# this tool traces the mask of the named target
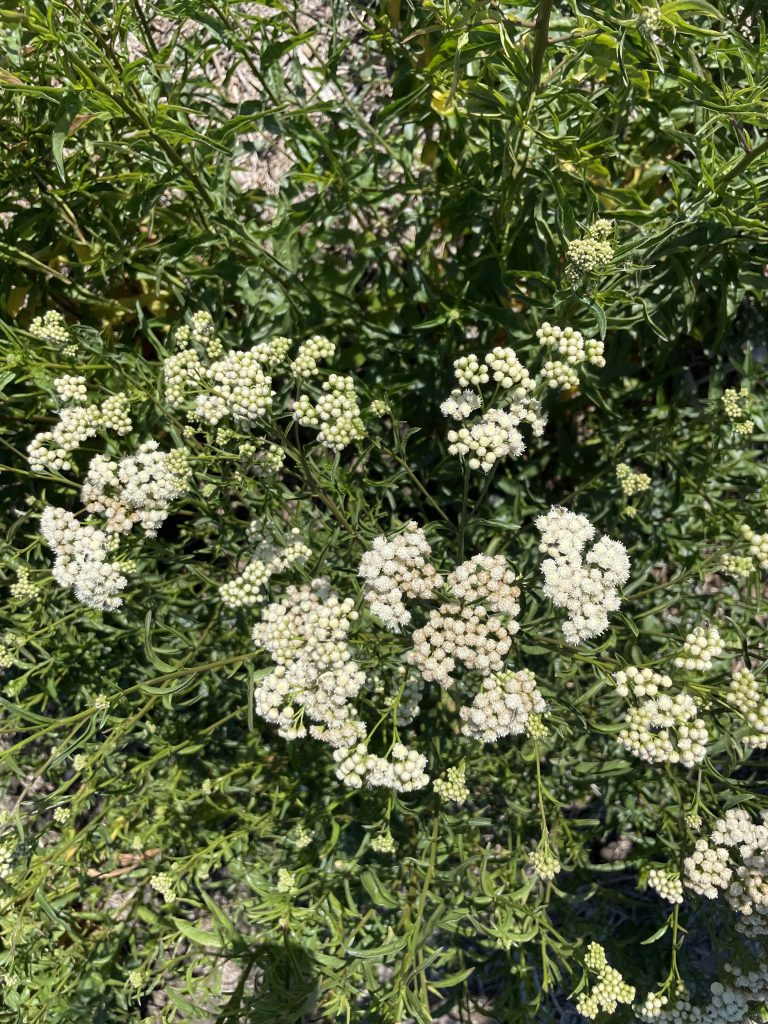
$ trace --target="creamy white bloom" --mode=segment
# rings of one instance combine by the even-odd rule
[[[722,653],[724,646],[718,629],[713,626],[706,627],[700,626],[687,634],[680,655],[675,658],[675,666],[691,671],[707,671],[712,668],[713,660]]]
[[[588,638],[599,635],[608,628],[608,613],[618,610],[620,603],[618,588],[629,579],[630,562],[625,547],[620,542],[603,537],[584,555],[584,547],[595,535],[594,528],[587,518],[554,506],[546,515],[537,518],[536,525],[542,536],[539,550],[549,556],[542,564],[541,569],[545,581],[544,592],[556,606],[566,609],[569,615],[562,627],[566,642],[575,645]]]
[[[624,669],[615,672],[612,677],[615,683],[617,692],[622,696],[645,697],[655,697],[663,689],[669,689],[672,685],[672,680],[668,675],[656,672],[649,667],[628,666]]]
[[[744,524],[741,528],[742,535],[749,544],[749,552],[751,557],[756,560],[762,569],[768,569],[768,533],[761,534],[752,530],[748,525]]]
[[[465,420],[475,411],[481,407],[481,399],[478,394],[468,389],[454,389],[446,400],[441,404],[440,409],[443,415],[458,421]]]
[[[87,401],[87,394],[86,377],[79,375],[72,375],[66,374],[60,377],[55,378],[53,382],[55,390],[59,398],[64,401],[72,401],[80,403]]]
[[[72,589],[77,599],[82,603],[101,610],[114,610],[121,605],[122,599],[118,596],[128,583],[121,566],[108,558],[113,548],[113,542],[107,534],[88,525],[81,524],[73,514],[63,509],[47,506],[41,515],[41,533],[55,556],[53,576],[61,586]]]
[[[542,345],[556,350],[559,355],[563,357],[566,363],[572,366],[579,365],[587,361],[598,367],[605,366],[603,341],[593,338],[584,338],[581,332],[568,326],[564,328],[544,322],[535,334]]]
[[[134,524],[139,524],[147,536],[154,537],[168,515],[171,503],[185,491],[189,483],[190,471],[186,454],[181,449],[163,453],[155,440],[142,442],[135,455],[116,461],[100,454],[92,458],[82,490],[82,498],[87,511],[105,516],[106,531],[112,533],[129,533]]]
[[[519,630],[519,624],[488,612],[482,603],[464,607],[457,603],[441,604],[431,611],[427,623],[412,634],[413,645],[405,659],[417,668],[425,680],[437,683],[444,688],[451,687],[457,662],[461,663],[471,672],[486,676],[502,671],[504,658],[510,649],[512,635]]]
[[[255,643],[269,651],[276,664],[254,691],[254,706],[257,714],[278,727],[279,734],[288,740],[306,736],[307,728],[303,721],[304,715],[315,724],[311,734],[335,746],[349,746],[360,741],[366,732],[351,702],[365,683],[365,676],[355,661],[347,641],[348,632],[357,615],[352,599],[341,600],[328,592],[325,581],[317,580],[311,585],[288,587],[285,598],[266,607],[262,621],[254,625],[253,636]]]
[[[39,433],[30,443],[27,450],[30,466],[33,472],[62,471],[72,470],[71,454],[86,440],[95,436],[102,422],[101,412],[98,406],[91,405],[86,407],[80,406],[65,408],[60,412],[59,421],[52,430]]]
[[[624,718],[624,725],[618,736],[619,743],[631,754],[651,763],[681,764],[686,767],[691,767],[702,762],[706,754],[708,735],[705,723],[699,716],[698,706],[689,694],[679,693],[674,696],[664,693],[629,709]]]
[[[489,372],[486,366],[481,364],[476,354],[471,354],[459,358],[454,361],[454,372],[460,387],[467,388],[471,386],[479,386],[489,381]]]
[[[335,344],[323,335],[315,335],[300,345],[297,355],[290,367],[291,373],[297,377],[307,377],[315,373],[320,360],[331,358],[335,352]]]
[[[662,899],[674,904],[681,904],[683,900],[683,886],[678,873],[671,873],[664,869],[651,868],[648,877],[648,885],[657,892]]]
[[[744,740],[751,747],[761,749],[768,748],[768,694],[764,682],[759,682],[751,671],[743,667],[733,671],[726,699],[750,727]]]
[[[35,317],[32,321],[29,328],[30,333],[37,338],[55,345],[62,346],[67,345],[70,339],[70,331],[63,316],[55,311],[49,310],[42,316]]]
[[[602,1011],[612,1015],[620,1003],[631,1003],[635,996],[635,988],[626,983],[619,972],[608,964],[603,946],[593,942],[588,946],[585,958],[585,965],[589,972],[596,975],[596,980],[589,989],[580,994],[576,1002],[578,1012],[589,1019],[593,1019]]]
[[[735,912],[741,916],[737,928],[751,937],[768,934],[768,825],[765,815],[762,824],[754,823],[745,809],[731,808],[717,821],[708,840],[698,839],[693,851],[684,863],[684,880],[686,887],[708,898],[715,898],[722,893]]]
[[[447,578],[446,583],[455,597],[467,604],[482,600],[490,610],[516,618],[520,610],[519,600],[520,588],[516,585],[515,576],[503,555],[490,556],[485,554],[478,554],[467,560],[451,572]]]
[[[264,601],[263,589],[272,576],[283,571],[297,561],[311,557],[311,551],[303,542],[295,541],[275,554],[272,558],[264,560],[256,559],[250,562],[238,576],[219,587],[219,594],[223,604],[230,608],[249,607]]]
[[[533,674],[527,668],[516,672],[508,671],[484,678],[480,689],[471,704],[460,709],[462,734],[482,742],[495,742],[506,735],[515,735],[524,732],[529,716],[539,714],[546,709],[546,703],[537,688]]]
[[[410,622],[411,614],[404,604],[404,597],[412,599],[429,599],[439,581],[435,570],[430,562],[431,548],[422,529],[415,522],[411,521],[406,524],[404,531],[390,538],[380,536],[374,539],[371,550],[364,554],[359,564],[358,573],[365,582],[365,597],[372,613],[390,628],[396,630]]]

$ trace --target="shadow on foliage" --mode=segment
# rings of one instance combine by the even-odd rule
[[[318,993],[315,960],[301,947],[286,938],[282,945],[270,944],[262,946],[245,963],[236,987],[216,1018],[216,1024],[298,1024],[312,1020]]]

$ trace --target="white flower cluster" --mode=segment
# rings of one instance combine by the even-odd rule
[[[277,445],[262,438],[254,438],[239,445],[238,450],[238,456],[246,464],[246,468],[251,469],[257,476],[265,478],[273,475],[282,469],[285,459],[285,451]]]
[[[394,789],[400,792],[408,792],[424,788],[429,782],[429,777],[426,772],[427,761],[425,756],[417,751],[408,749],[403,743],[398,742],[393,745],[390,759],[369,753],[365,759],[366,781],[368,786]],[[334,759],[340,755],[340,750],[335,750]]]
[[[172,408],[177,408],[183,405],[190,397],[190,392],[195,392],[203,387],[205,378],[205,366],[195,349],[180,348],[182,349],[166,358],[163,363],[163,371],[165,399]],[[181,344],[178,330],[176,336],[177,343]]]
[[[41,532],[46,542],[56,556],[52,575],[62,587],[72,588],[78,600],[91,607],[103,610],[114,610],[120,606],[122,599],[118,596],[128,583],[119,563],[109,560],[108,556],[113,552],[116,541],[104,532],[79,522],[73,514],[63,509],[47,506],[41,515]]]
[[[713,626],[706,627],[698,626],[691,632],[687,634],[680,655],[675,658],[676,667],[691,671],[708,671],[712,668],[713,660],[722,654],[724,647],[719,631]]]
[[[197,396],[191,418],[214,425],[228,415],[237,425],[248,426],[271,410],[273,394],[271,377],[264,371],[261,351],[251,350],[230,352],[212,363],[203,371],[210,390]]]
[[[450,766],[444,774],[433,782],[433,788],[443,802],[452,802],[461,807],[469,797],[470,792],[466,785],[465,764]]]
[[[466,419],[475,411],[481,407],[481,397],[476,393],[467,389],[453,389],[448,399],[441,403],[440,409],[443,415],[458,421]]]
[[[27,450],[31,469],[35,472],[58,471],[72,470],[71,454],[85,441],[95,436],[99,428],[110,429],[121,435],[129,433],[133,427],[128,412],[128,400],[124,394],[116,394],[107,398],[100,407],[96,405],[70,407],[61,410],[58,423],[51,430],[39,433],[30,443]]]
[[[704,1005],[693,1005],[684,987],[671,1000],[663,988],[658,992],[651,992],[642,1004],[633,1007],[636,1018],[646,1024],[755,1024],[768,996],[768,967],[762,966],[756,970],[748,971],[727,963],[724,968],[733,978],[727,983],[718,980],[710,985],[710,1000]],[[756,1004],[750,1009],[750,1003]]]
[[[678,764],[688,767],[701,763],[705,757],[708,734],[705,723],[699,716],[699,709],[692,697],[686,693],[669,694],[672,681],[669,675],[657,672],[647,666],[628,666],[612,675],[617,692],[624,697],[641,700],[639,705],[628,709],[623,718],[623,726],[617,738],[627,752],[648,762]]]
[[[0,879],[7,879],[13,871],[15,848],[9,845],[4,845],[0,847]],[[6,842],[6,837],[3,837],[3,842]]]
[[[66,374],[62,376],[54,379],[53,383],[57,396],[63,401],[73,401],[77,403],[81,403],[87,401],[87,394],[86,377],[79,375],[72,375]]]
[[[725,411],[736,433],[745,436],[751,435],[755,427],[755,422],[747,416],[750,399],[749,388],[743,387],[738,392],[734,389],[726,389],[721,400]]]
[[[535,390],[535,382],[527,369],[521,362],[513,349],[498,346],[485,355],[485,362],[490,370],[493,381],[500,387],[511,393],[506,397],[514,401],[520,401]]]
[[[525,451],[525,444],[521,433],[518,428],[521,422],[533,416],[537,423],[541,422],[531,408],[520,403],[508,409],[491,409],[469,427],[463,427],[448,432],[449,452],[454,455],[469,456],[467,461],[470,468],[489,472],[499,460],[508,456],[519,457]],[[539,432],[534,424],[534,435],[539,436]]]
[[[542,346],[554,348],[568,366],[576,366],[588,362],[597,367],[605,367],[604,344],[601,340],[593,338],[585,339],[581,332],[568,326],[563,328],[545,321],[536,332],[536,336]]]
[[[765,814],[762,824],[755,824],[744,809],[731,808],[716,823],[708,841],[702,838],[697,840],[693,852],[684,862],[684,881],[686,886],[699,894],[711,899],[716,898],[722,892],[730,906],[742,916],[737,927],[751,936],[768,934],[768,825]]]
[[[614,249],[610,239],[614,231],[612,222],[599,218],[587,231],[583,238],[572,240],[568,245],[566,255],[568,262],[566,269],[566,276],[571,283],[577,283],[586,275],[599,275],[605,271],[614,257]]]
[[[15,664],[17,651],[20,645],[17,638],[10,634],[6,633],[0,640],[0,669],[10,668]]]
[[[663,27],[661,10],[657,7],[644,6],[636,13],[635,22],[639,31],[644,35],[651,37],[661,28]]]
[[[271,563],[255,560],[248,565],[236,578],[224,584],[219,587],[219,594],[223,604],[230,608],[249,607],[264,601],[262,590],[272,574]]]
[[[296,541],[267,560],[256,559],[249,563],[237,577],[219,587],[219,594],[223,604],[230,608],[249,607],[264,601],[263,588],[272,576],[283,571],[297,561],[311,557],[311,550],[300,541]]]
[[[155,440],[149,440],[140,445],[135,455],[123,458],[119,462],[99,454],[91,460],[82,491],[83,504],[88,512],[102,515],[106,520],[105,532],[127,534],[137,522],[147,536],[154,537],[168,515],[170,504],[186,490],[191,475],[186,455],[181,449],[163,453]]]
[[[397,847],[389,829],[383,831],[373,838],[370,845],[372,850],[379,853],[394,853]]]
[[[520,589],[516,584],[516,578],[507,561],[503,555],[490,556],[485,554],[478,554],[467,560],[451,572],[448,576],[446,582],[454,596],[466,604],[482,601],[494,612],[516,618],[520,611],[519,601]]]
[[[173,409],[191,404],[187,411],[188,419],[214,425],[230,416],[236,425],[249,426],[270,411],[274,394],[270,371],[284,360],[291,343],[289,339],[280,336],[261,342],[247,350],[223,353],[223,345],[212,333],[212,324],[207,314],[199,314],[207,319],[191,326],[178,328],[175,337],[179,351],[165,359],[163,366],[165,397]],[[202,359],[195,348],[185,346],[194,341],[205,350],[206,358]]]
[[[586,517],[554,506],[547,514],[537,518],[536,525],[542,537],[539,550],[549,556],[542,563],[541,570],[545,581],[544,592],[556,606],[567,609],[568,617],[562,627],[566,642],[575,645],[608,629],[608,613],[620,608],[618,589],[629,577],[630,562],[625,547],[619,542],[603,537],[584,555],[585,545],[595,536],[595,528]]]
[[[615,683],[617,692],[624,697],[633,696],[638,698],[647,697],[656,697],[661,690],[670,688],[673,680],[667,675],[656,672],[648,667],[629,666],[614,673],[612,677]]]
[[[82,442],[96,435],[99,424],[99,410],[96,405],[64,409],[60,414],[59,421],[52,430],[39,433],[30,443],[27,450],[30,466],[33,472],[61,471],[72,470],[71,453],[77,449]]]
[[[210,358],[217,358],[221,351],[221,343],[216,340],[213,319],[210,313],[206,311],[196,311],[190,318],[190,323],[178,327],[174,334],[174,339],[178,348],[186,348],[192,343],[196,343],[207,350],[213,344],[214,355]]]
[[[289,588],[283,600],[266,607],[262,621],[253,628],[253,639],[271,653],[276,665],[254,691],[255,712],[267,721],[276,725],[281,736],[291,740],[310,735],[332,745],[337,778],[353,789],[363,785],[384,786],[402,791],[423,788],[428,782],[425,756],[395,742],[388,758],[370,752],[365,740],[366,728],[352,702],[366,682],[365,676],[355,661],[348,643],[349,628],[357,616],[351,599],[340,600],[329,592],[325,580],[316,580],[310,585]],[[309,731],[304,723],[304,716],[311,720]]]
[[[681,692],[674,696],[664,693],[657,697],[645,701],[637,707],[630,708],[624,718],[624,725],[618,736],[618,742],[631,754],[650,763],[671,763],[691,767],[702,762],[705,756],[708,733],[704,721],[698,717],[698,707],[690,695]]]
[[[176,898],[176,883],[174,878],[169,872],[161,872],[150,877],[150,886],[162,896],[165,902],[173,902]]]
[[[551,881],[560,873],[562,866],[558,858],[547,842],[543,842],[529,854],[528,861],[535,874],[540,878],[546,881]]]
[[[530,716],[546,710],[546,703],[537,688],[534,676],[528,669],[515,672],[507,671],[483,678],[481,689],[475,696],[471,704],[460,709],[462,734],[482,742],[494,742],[505,736],[523,733]]]
[[[292,872],[285,868],[279,868],[277,878],[276,889],[279,894],[291,896],[297,892],[298,888],[295,876]]]
[[[290,586],[283,600],[267,606],[262,620],[253,627],[253,640],[270,652],[276,664],[272,672],[262,680],[254,695],[256,712],[264,719],[276,725],[283,738],[292,739],[307,736],[307,730],[302,721],[304,711],[313,722],[335,733],[346,733],[347,727],[352,726],[351,734],[356,741],[359,737],[359,725],[349,701],[355,697],[366,679],[353,659],[347,640],[349,628],[357,616],[351,598],[342,601],[328,592],[324,581],[318,580],[301,587]],[[313,726],[313,735],[321,732]]]
[[[616,465],[616,475],[623,493],[625,497],[631,497],[637,494],[647,491],[650,487],[652,482],[650,476],[641,472],[633,471],[629,465],[623,462]]]
[[[585,966],[591,974],[596,975],[597,980],[588,991],[579,995],[576,1004],[577,1011],[586,1018],[593,1019],[602,1011],[611,1014],[616,1010],[619,1003],[631,1003],[635,996],[635,989],[624,981],[619,971],[608,965],[603,947],[593,941],[587,948],[585,959]]]
[[[547,360],[542,367],[541,373],[544,380],[549,388],[564,391],[574,390],[578,387],[579,381],[578,374],[574,368],[561,360]]]
[[[32,600],[37,596],[38,586],[31,581],[29,569],[23,565],[18,568],[16,573],[17,579],[10,587],[10,595],[12,600],[18,602],[28,602]]]
[[[375,399],[369,404],[368,411],[370,415],[378,418],[382,418],[387,415],[391,415],[391,410],[387,401],[383,399]]]
[[[519,588],[503,556],[474,556],[458,567],[443,582],[430,562],[431,550],[422,530],[412,522],[395,538],[378,537],[358,567],[371,611],[394,629],[411,621],[404,599],[428,599],[439,584],[455,599],[432,610],[425,625],[413,633],[405,661],[417,669],[421,677],[410,679],[401,665],[394,680],[395,692],[377,675],[366,684],[371,694],[383,694],[398,726],[409,723],[418,713],[424,679],[449,687],[457,661],[485,679],[472,705],[461,711],[463,731],[484,741],[523,731],[530,716],[546,708],[529,671],[503,673],[503,661],[517,627]],[[354,660],[346,638],[356,616],[351,599],[343,601],[329,594],[323,580],[307,587],[290,587],[284,600],[267,606],[263,620],[254,627],[253,639],[271,653],[276,664],[254,695],[256,713],[278,726],[280,734],[290,740],[309,734],[335,747],[336,776],[353,788],[381,785],[405,790],[422,787],[427,781],[425,757],[395,743],[386,758],[368,751],[365,725],[352,703],[367,680]],[[237,582],[247,587],[249,604],[268,574],[262,561],[254,578]],[[228,600],[240,600],[240,595],[226,591]]]
[[[762,569],[768,569],[768,533],[760,534],[752,530],[748,525],[744,524],[741,528],[741,533],[744,538],[749,544],[750,555],[756,560]]]
[[[380,536],[374,539],[372,548],[363,555],[357,572],[365,582],[365,597],[371,611],[389,628],[396,630],[410,622],[411,615],[404,603],[404,597],[412,599],[427,599],[431,597],[438,580],[434,567],[430,564],[431,548],[422,529],[414,521],[408,521],[403,532],[392,537]]]
[[[683,900],[683,885],[678,874],[669,872],[664,869],[651,868],[648,877],[648,885],[658,893],[661,898],[673,904],[681,904]]]
[[[39,316],[33,319],[29,328],[30,334],[39,339],[60,346],[67,345],[70,340],[70,331],[63,316],[55,311],[47,311],[43,316]]]
[[[365,742],[360,742],[353,748],[338,746],[333,753],[334,760],[337,764],[336,776],[350,788],[360,788],[364,783],[370,786],[381,786],[404,792],[422,788],[428,784],[429,778],[425,770],[427,762],[425,756],[407,748],[401,743],[395,743],[391,751],[392,760],[370,753]]]
[[[503,661],[511,646],[511,637],[520,627],[516,621],[507,623],[498,615],[490,615],[482,604],[462,607],[459,603],[446,603],[431,611],[427,623],[412,634],[413,646],[406,656],[407,661],[416,667],[426,680],[447,688],[453,684],[452,674],[458,660],[470,671],[485,676],[502,671]]]
[[[465,561],[449,574],[443,584],[455,600],[430,611],[427,623],[412,634],[412,647],[405,657],[408,663],[415,666],[425,680],[437,682],[446,689],[453,683],[452,674],[458,661],[484,677],[500,671],[513,634],[520,628],[515,620],[519,612],[519,590],[514,575],[503,556],[477,555]],[[372,612],[390,628],[397,629],[411,622],[411,614],[405,604],[405,598],[425,600],[431,597],[442,581],[429,561],[431,549],[422,530],[412,521],[402,533],[392,538],[376,537],[372,548],[362,556],[358,572],[365,582],[365,596]]]
[[[749,731],[743,740],[748,746],[758,749],[768,749],[768,694],[761,692],[761,687],[753,673],[744,667],[733,671],[726,699],[744,719],[749,726]]]
[[[496,347],[485,356],[483,364],[475,353],[454,360],[454,370],[459,385],[441,405],[441,411],[447,417],[459,421],[465,420],[482,407],[482,398],[468,387],[486,385],[492,377],[497,389],[503,390],[499,406],[485,411],[471,424],[448,432],[449,453],[466,457],[469,467],[489,472],[498,460],[509,455],[519,457],[526,448],[519,427],[523,423],[529,423],[535,436],[540,436],[544,428],[544,420],[540,414],[539,404],[530,396],[536,387],[535,382],[512,349]]]
[[[320,360],[332,358],[335,352],[335,344],[325,337],[316,334],[300,345],[297,355],[289,367],[294,377],[307,377],[315,373]]]
[[[299,822],[290,832],[286,837],[288,842],[296,849],[304,849],[313,844],[314,838],[313,832],[302,822]]]
[[[130,404],[127,396],[123,393],[117,393],[106,398],[99,409],[101,424],[102,428],[112,430],[120,436],[130,433],[132,429],[132,423],[129,412]]]
[[[722,572],[738,580],[746,578],[753,572],[754,566],[752,557],[726,553],[722,555],[720,567]]]
[[[480,386],[488,382],[490,378],[488,367],[481,364],[477,355],[473,353],[454,360],[454,373],[459,385],[463,388],[474,386]]]
[[[332,374],[322,385],[323,393],[314,406],[307,395],[300,395],[294,405],[293,417],[302,426],[319,427],[318,441],[325,447],[338,452],[354,441],[364,437],[364,427],[352,377]]]

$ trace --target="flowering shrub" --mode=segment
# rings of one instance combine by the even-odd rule
[[[484,1020],[548,1022],[588,1019],[694,1024],[768,1020],[768,705],[765,578],[768,567],[765,264],[764,14],[758,4],[513,5],[280,6],[32,4],[1,13],[6,196],[0,236],[2,359],[0,601],[2,1010],[17,1021],[381,1021]]]

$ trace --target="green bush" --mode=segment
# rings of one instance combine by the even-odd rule
[[[550,1022],[597,1017],[690,1024],[768,1020],[768,823],[765,605],[768,402],[765,394],[768,173],[766,24],[762,4],[670,0],[659,7],[578,3],[262,4],[23,2],[0,10],[2,107],[0,498],[7,530],[0,542],[3,800],[0,871],[4,1019],[25,1023],[98,1021],[239,1022],[476,1020]]]

